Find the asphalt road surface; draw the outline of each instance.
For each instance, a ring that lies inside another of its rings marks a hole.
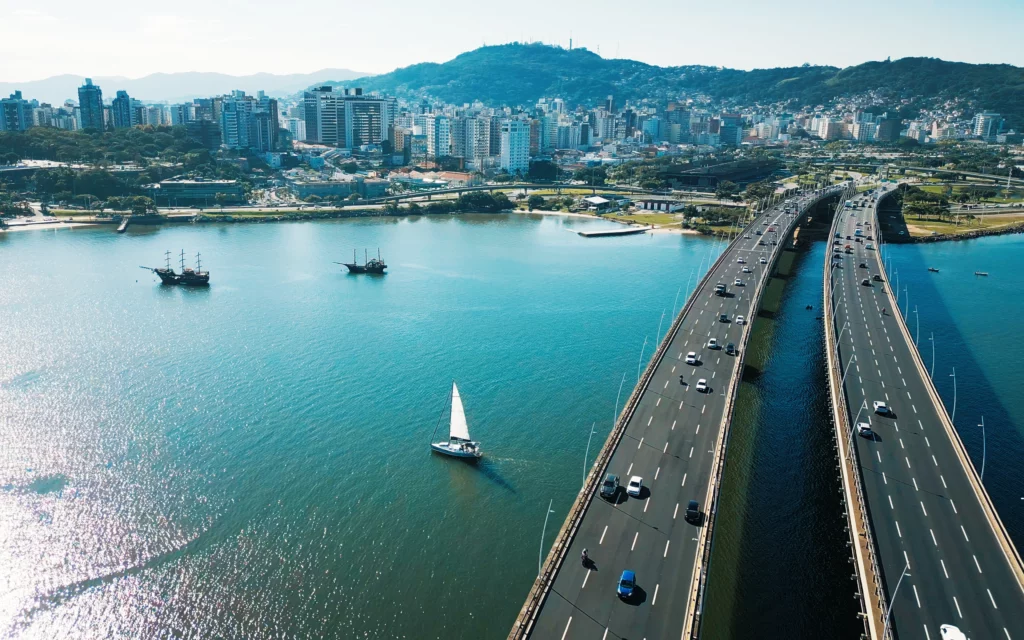
[[[752,317],[752,297],[758,279],[771,262],[771,252],[779,251],[799,215],[786,215],[780,205],[754,220],[700,291],[649,383],[606,470],[619,476],[622,488],[613,500],[594,497],[532,629],[532,637],[569,639],[648,638],[681,638],[698,550],[697,545],[714,457],[734,362],[724,349],[729,342],[740,345],[744,328],[736,316]],[[636,571],[637,587],[634,597],[623,601],[615,592],[622,571]],[[625,487],[631,476],[643,477],[643,490],[638,497],[626,496]],[[686,522],[685,513],[689,500],[700,500],[701,516],[696,523]],[[689,365],[684,362],[689,351],[698,354],[698,365]],[[715,296],[715,286],[720,282],[728,288],[726,297]],[[580,558],[583,548],[588,550],[592,563],[585,568]],[[700,379],[707,380],[708,392],[696,391]],[[707,344],[714,337],[723,348],[714,351]]]
[[[1024,640],[1024,594],[996,538],[911,355],[910,348],[893,315],[883,288],[889,283],[873,281],[874,274],[883,277],[877,247],[874,206],[867,197],[867,206],[843,209],[833,246],[831,275],[839,338],[839,362],[845,373],[844,389],[852,421],[868,423],[874,436],[854,436],[871,524],[880,556],[882,571],[892,607],[892,625],[901,639],[940,639],[940,625],[953,624],[973,640],[991,639]],[[874,412],[874,401],[885,401],[892,413],[883,416]],[[856,229],[873,238],[855,242]],[[910,566],[897,592],[897,585],[906,566]],[[843,251],[848,243],[854,249],[851,255]],[[944,369],[934,375],[949,375]]]

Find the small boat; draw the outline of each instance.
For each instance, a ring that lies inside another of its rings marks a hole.
[[[938,273],[939,271],[939,269],[938,268],[930,267],[928,269],[929,272]]]
[[[975,274],[977,276],[987,276],[989,275],[988,272],[976,271]]]
[[[464,409],[457,386],[453,380],[450,401],[449,440],[431,443],[432,450],[445,455],[461,458],[474,460],[479,459],[482,455],[478,442],[472,441],[470,437]],[[440,422],[440,417],[437,425],[435,427],[435,434]]]

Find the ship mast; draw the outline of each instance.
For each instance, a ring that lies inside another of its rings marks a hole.
[[[201,273],[201,267],[200,254],[201,253],[197,252],[197,267],[196,269],[197,273]]]
[[[185,269],[184,256],[184,252],[182,248],[181,252],[180,257],[182,273],[184,273]]]
[[[170,257],[169,259],[170,254],[169,250],[165,250],[165,258],[166,268],[169,272],[170,270],[170,261],[169,263]]]

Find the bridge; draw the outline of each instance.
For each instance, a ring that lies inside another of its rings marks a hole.
[[[824,267],[825,330],[829,383],[848,514],[861,593],[865,596],[867,626],[871,638],[939,639],[941,625],[954,625],[971,639],[1024,640],[1024,566],[995,509],[915,347],[885,273],[878,217],[878,204],[895,192],[892,184],[862,198],[866,206],[841,207],[832,224],[833,250]],[[876,411],[875,402],[884,402],[888,411]],[[859,434],[861,422],[871,430]]]
[[[783,201],[755,217],[743,232],[739,232],[703,277],[672,324],[630,396],[559,533],[508,638],[690,638],[699,631],[713,530],[734,402],[741,378],[750,326],[776,260],[801,217],[820,201],[841,194],[839,186]],[[636,497],[620,490],[610,498],[600,496],[600,485],[606,474],[617,474],[625,485],[631,476],[642,476],[643,488]],[[633,596],[621,600],[616,594],[617,579],[625,568],[636,572],[637,586]],[[699,501],[700,514],[691,520],[685,516],[690,499]],[[710,347],[710,340],[739,347],[735,354]],[[586,547],[592,562],[586,567],[577,559]],[[715,292],[718,284],[726,285],[725,296]],[[689,352],[696,354],[695,361],[687,362]],[[708,389],[697,389],[702,380]]]

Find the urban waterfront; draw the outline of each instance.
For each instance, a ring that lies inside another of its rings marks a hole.
[[[534,577],[546,505],[554,499],[545,553],[580,485],[591,424],[596,423],[591,459],[610,429],[619,384],[626,373],[623,401],[635,379],[645,335],[649,358],[664,310],[666,330],[676,294],[719,248],[712,240],[667,234],[588,240],[568,231],[610,224],[557,216],[502,215],[133,229],[120,237],[107,228],[0,234],[0,307],[5,320],[0,375],[0,563],[8,569],[0,578],[0,634],[13,637],[387,637],[501,637],[508,631]],[[477,468],[431,455],[427,446],[454,377],[459,383],[473,436],[482,441],[486,456]],[[201,252],[214,284],[206,291],[163,287],[138,265],[160,265],[165,249]],[[332,263],[379,246],[391,269],[383,278],[349,276]]]

